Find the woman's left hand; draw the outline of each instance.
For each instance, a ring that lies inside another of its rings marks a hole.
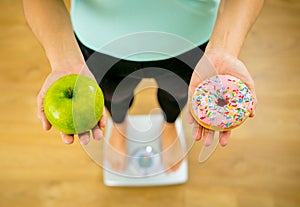
[[[254,83],[247,69],[243,63],[237,58],[229,54],[219,51],[211,50],[205,52],[203,56],[197,64],[190,81],[189,90],[189,102],[197,86],[206,79],[217,74],[221,75],[225,75],[225,74],[234,76],[244,82],[249,88],[254,95],[255,101],[253,109],[250,113],[250,117],[254,116],[257,99],[255,94]],[[190,124],[194,124],[192,134],[193,138],[197,141],[203,139],[204,146],[209,146],[212,142],[214,135],[215,131],[205,128],[198,124],[194,119],[189,111],[188,115],[188,119]],[[222,146],[226,146],[228,143],[231,131],[226,131],[220,133],[219,141]]]

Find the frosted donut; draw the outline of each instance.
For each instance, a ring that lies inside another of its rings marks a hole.
[[[254,101],[253,95],[248,87],[239,79],[235,77],[228,75],[217,75],[207,79],[199,85],[195,90],[191,100],[191,113],[195,119],[198,123],[206,128],[219,131],[227,131],[233,129],[241,124],[249,117],[250,113],[253,109]]]

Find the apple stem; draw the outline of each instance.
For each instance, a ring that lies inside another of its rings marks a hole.
[[[68,90],[68,98],[72,98],[72,96],[73,96],[71,87],[69,87]]]

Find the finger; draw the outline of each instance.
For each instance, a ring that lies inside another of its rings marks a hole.
[[[42,92],[41,91],[37,98],[37,106],[38,110],[37,115],[38,119],[42,122],[43,129],[45,130],[49,130],[51,129],[51,125],[49,121],[47,119],[44,112],[44,106],[43,104],[44,100],[43,96],[44,97]]]
[[[66,144],[72,144],[74,141],[74,135],[68,135],[61,132],[60,131],[61,138],[62,136],[62,141]]]
[[[257,101],[256,97],[255,96],[251,106],[248,106],[248,109],[250,113],[249,117],[251,117],[251,118],[255,116],[255,112]]]
[[[249,117],[252,118],[255,116],[255,110],[254,110],[252,111],[251,112],[251,113]]]
[[[257,102],[257,98],[255,90],[254,82],[253,79],[252,79],[250,74],[246,68],[247,67],[243,65],[246,74],[246,77],[241,78],[242,81],[246,84],[253,96],[253,105],[249,107],[250,115],[250,117],[254,117],[255,113],[255,110]]]
[[[50,123],[47,119],[44,113],[38,113],[38,115],[37,115],[39,119],[42,123],[43,129],[47,131],[51,129],[51,127],[52,127]]]
[[[192,130],[192,136],[195,141],[199,141],[201,139],[202,135],[202,131],[203,127],[196,123],[195,123]]]
[[[213,140],[214,134],[215,132],[212,130],[204,128],[203,133],[203,142],[204,146],[210,146]]]
[[[223,131],[225,132],[220,132],[219,137],[219,141],[220,145],[224,147],[225,146],[228,144],[231,132],[232,131]]]
[[[85,133],[78,134],[79,140],[81,145],[87,145],[89,143],[90,137],[90,132],[89,131],[87,132],[83,132]]]
[[[103,110],[102,115],[99,122],[98,121],[98,125],[100,129],[105,128],[107,120],[106,108],[104,106]]]
[[[92,129],[92,133],[93,137],[95,140],[99,140],[103,137],[103,133],[101,129],[100,129],[98,125],[96,126]]]
[[[253,104],[250,108],[250,117],[254,117],[255,115],[255,111],[257,103],[257,98],[254,87],[253,85],[250,89],[250,90],[252,93],[254,98],[253,103]]]

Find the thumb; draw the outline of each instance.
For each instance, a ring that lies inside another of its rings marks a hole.
[[[43,128],[45,130],[49,130],[51,129],[51,125],[49,121],[48,121],[44,112],[44,93],[42,92],[40,92],[37,98],[37,106],[38,110],[37,115],[38,119],[42,122]]]

